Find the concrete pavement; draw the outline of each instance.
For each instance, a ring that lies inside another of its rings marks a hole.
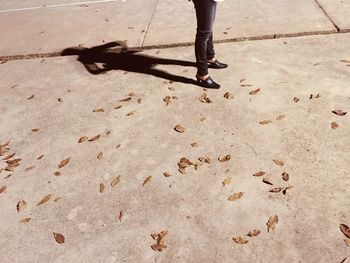
[[[226,17],[237,17],[241,12],[221,7],[217,20],[217,39],[277,34],[317,33],[322,35],[216,44],[217,56],[231,65],[227,70],[210,70],[212,77],[223,85],[222,89],[205,91],[190,82],[195,73],[193,47],[155,48],[127,56],[128,60],[113,52],[87,57],[70,56],[3,61],[0,65],[0,209],[0,244],[1,262],[285,262],[340,262],[350,255],[347,237],[339,229],[340,224],[350,225],[349,205],[350,143],[350,89],[350,33],[336,33],[339,29],[346,30],[346,20],[331,2],[322,1],[323,10],[313,1],[289,3],[283,1],[267,2],[270,8],[259,1],[238,1],[243,13],[250,13],[250,19],[244,17],[233,22],[246,27],[233,26],[228,30]],[[118,1],[102,3],[76,4],[72,1],[60,2],[31,1],[31,3],[0,1],[1,10],[62,3],[75,5],[16,11],[0,12],[1,26],[8,37],[1,40],[1,56],[54,52],[80,44],[90,48],[112,40],[128,40],[130,45],[180,44],[191,40],[193,29],[182,26],[193,22],[191,3],[169,4],[178,18],[183,6],[187,11],[176,22],[182,30],[172,28],[176,34],[162,37],[164,21],[170,23],[164,1]],[[150,235],[168,230],[162,252],[151,249],[158,242]],[[193,163],[182,174],[179,170],[179,161],[184,157]],[[104,69],[104,73],[90,74],[86,69],[94,66]],[[268,230],[266,224],[278,215],[278,221],[273,230]],[[173,129],[179,123],[186,129],[182,134]],[[261,231],[257,237],[246,236],[253,229]],[[249,243],[238,244],[234,241],[239,236]],[[95,23],[108,17],[113,23]],[[204,92],[211,103],[203,103]],[[112,34],[120,29],[120,39]],[[40,37],[31,33],[44,30]],[[334,3],[346,7],[347,1]],[[253,2],[260,8],[249,9]],[[81,27],[82,20],[89,28]],[[228,33],[220,35],[220,28]],[[226,8],[233,5],[225,1]],[[66,17],[65,23],[58,17]]]

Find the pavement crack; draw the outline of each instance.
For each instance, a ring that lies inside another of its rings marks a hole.
[[[315,2],[325,15],[333,25],[336,28],[337,32],[341,32],[341,30],[337,24],[335,22],[330,16],[325,9],[320,3],[318,0],[314,0]]]

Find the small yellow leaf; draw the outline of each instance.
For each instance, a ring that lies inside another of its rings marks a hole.
[[[260,123],[258,124],[265,125],[272,123],[272,121],[270,120],[263,120],[258,122]]]
[[[36,205],[38,206],[42,205],[49,201],[52,195],[50,194],[47,195],[42,198],[42,200]]]
[[[235,193],[229,196],[228,199],[230,201],[235,201],[239,199],[241,199],[241,197],[245,194],[242,192],[238,192],[236,193]]]
[[[225,186],[230,185],[232,181],[232,178],[230,177],[226,178],[225,178],[222,183],[224,187]]]
[[[119,184],[121,180],[121,176],[120,175],[118,176],[112,180],[111,185],[113,187],[114,187]]]
[[[152,176],[149,176],[144,180],[143,185],[144,186],[152,180]]]
[[[103,193],[105,189],[105,185],[102,183],[100,183],[99,189],[100,193]]]

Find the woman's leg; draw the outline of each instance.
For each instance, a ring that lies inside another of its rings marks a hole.
[[[208,75],[207,53],[208,49],[211,56],[214,51],[212,40],[209,42],[210,38],[212,39],[212,29],[215,15],[216,7],[216,2],[209,0],[194,0],[195,10],[196,8],[197,24],[197,29],[195,45],[195,51],[197,66],[198,72],[197,70],[197,75],[203,76]],[[208,47],[208,42],[210,43]]]

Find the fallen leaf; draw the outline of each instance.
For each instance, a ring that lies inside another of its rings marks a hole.
[[[35,164],[34,166],[31,166],[25,169],[26,172],[31,170],[35,168]]]
[[[268,176],[265,177],[265,179],[264,177],[262,181],[267,184],[272,185],[273,185],[272,178],[271,178]]]
[[[152,176],[149,176],[144,180],[143,185],[144,186],[152,180]]]
[[[86,136],[81,137],[78,141],[78,143],[80,143],[84,142],[88,140],[88,137]]]
[[[105,189],[105,185],[102,183],[100,183],[99,189],[100,193],[103,193]]]
[[[61,176],[61,173],[58,171],[57,171],[53,174],[56,176]]]
[[[41,201],[36,205],[38,206],[43,205],[44,204],[50,200],[52,195],[51,194],[47,194],[49,195],[44,196]]]
[[[198,160],[203,163],[207,163],[210,164],[211,163],[211,159],[208,157],[198,157]]]
[[[70,162],[70,157],[67,158],[61,161],[59,165],[58,164],[58,169],[60,169],[66,165]]]
[[[231,155],[227,155],[220,157],[217,159],[221,162],[225,162],[230,160],[231,159]]]
[[[132,96],[130,97],[135,96],[135,93],[131,92],[127,94],[129,95],[127,96]]]
[[[276,165],[280,166],[284,166],[284,162],[276,159],[273,159],[273,161]]]
[[[290,186],[286,187],[285,190],[284,188],[282,192],[285,196],[287,194],[287,190],[294,188],[292,187],[294,186]]]
[[[260,172],[255,172],[257,173],[253,174],[253,176],[260,177],[266,174],[266,173],[262,171],[258,171]]]
[[[283,172],[282,175],[282,179],[285,181],[289,181],[289,174],[285,172]]]
[[[62,199],[62,197],[58,197],[56,198],[52,201],[57,202]]]
[[[169,105],[171,101],[171,97],[169,96],[167,96],[163,98],[163,100],[166,104],[167,107]]]
[[[124,218],[124,212],[122,209],[119,214],[119,221],[121,224]]]
[[[331,125],[332,130],[333,129],[337,129],[339,126],[336,122],[332,122]]]
[[[347,257],[343,259],[340,263],[350,263],[350,258]]]
[[[137,111],[135,110],[133,111],[132,111],[126,114],[126,116],[130,116],[134,115]]]
[[[284,119],[286,116],[287,115],[280,115],[275,119],[279,121],[280,120]]]
[[[200,101],[204,103],[212,103],[212,102],[209,97],[208,98],[206,93],[203,93],[199,98]]]
[[[121,144],[118,144],[116,147],[116,149],[119,149],[121,146]]]
[[[256,95],[260,90],[260,88],[258,88],[258,89],[250,91],[249,94],[252,95]]]
[[[101,134],[97,135],[88,140],[90,142],[98,140],[100,137],[100,135]]]
[[[190,146],[194,147],[198,147],[198,143],[196,142],[194,142],[190,144],[192,145]]]
[[[39,160],[43,158],[45,156],[43,155],[40,156],[36,159]]]
[[[10,159],[17,153],[12,153],[14,154],[11,154],[3,158],[2,160],[6,160],[5,161]]]
[[[253,85],[251,84],[241,84],[242,87],[251,87]]]
[[[8,186],[3,186],[1,187],[0,188],[0,194],[4,193],[6,191],[7,187]]]
[[[226,178],[225,178],[222,183],[224,187],[225,186],[230,185],[232,181],[232,178],[230,177]]]
[[[58,233],[53,233],[55,239],[57,243],[62,244],[65,242],[65,238],[62,234]]]
[[[249,243],[247,242],[249,241],[244,238],[240,236],[236,237],[234,237],[232,238],[234,242],[236,242],[238,244],[244,244]]]
[[[92,111],[94,112],[104,112],[104,109],[102,108],[97,108]]]
[[[30,130],[33,132],[36,132],[40,130],[37,128],[35,128]]]
[[[99,161],[102,157],[103,156],[103,152],[101,152],[97,155],[97,159],[99,159]]]
[[[137,100],[138,104],[141,104],[142,102],[142,98],[140,98]]]
[[[123,106],[121,105],[117,105],[119,106],[115,106],[114,109],[119,109]]]
[[[34,98],[34,94],[32,95],[31,96],[26,99],[28,100],[33,99]]]
[[[350,230],[348,226],[344,224],[340,224],[340,229],[344,235],[348,238],[350,238]]]
[[[242,79],[240,79],[240,83],[245,82],[247,80],[244,78]]]
[[[275,229],[276,226],[279,220],[277,215],[274,215],[270,217],[267,223],[266,222],[268,232],[269,232]]]
[[[30,217],[27,217],[22,219],[18,222],[22,223],[26,223],[32,220],[31,219]]]
[[[174,128],[177,132],[182,133],[186,132],[185,131],[185,128],[179,124],[177,124]]]
[[[232,95],[230,92],[227,92],[224,94],[224,98],[229,99],[234,99],[233,93]]]
[[[152,249],[160,252],[167,247],[164,243],[165,243],[165,237],[168,233],[168,231],[162,231],[158,234],[151,234],[152,237],[155,241],[156,239],[156,244],[153,244],[151,247]]]
[[[165,249],[167,248],[167,246],[163,244],[153,244],[151,247],[153,250],[161,252]]]
[[[25,200],[21,200],[18,202],[16,208],[17,206],[17,211],[20,212],[24,210],[27,206],[27,204]]]
[[[344,116],[348,113],[346,112],[345,112],[342,110],[335,110],[331,112],[339,116]]]
[[[117,177],[112,180],[111,185],[113,188],[120,183],[121,179],[121,175],[118,175]]]
[[[174,91],[175,91],[175,88],[171,87],[168,87],[169,90]]]
[[[228,199],[230,201],[235,201],[239,199],[241,199],[244,194],[243,192],[239,192],[235,193],[229,196]]]
[[[274,193],[278,193],[282,191],[284,188],[282,187],[276,187],[278,188],[274,188],[269,191],[270,192]]]
[[[166,172],[165,172],[162,174],[166,177],[170,177],[172,175],[170,173]]]
[[[125,98],[118,101],[122,102],[127,102],[131,100],[133,98],[130,97]]]
[[[258,235],[262,232],[259,230],[251,230],[253,231],[249,231],[249,233],[247,235],[251,237],[259,236]]]
[[[260,123],[258,124],[265,125],[272,123],[272,121],[270,120],[263,120],[258,122]]]

